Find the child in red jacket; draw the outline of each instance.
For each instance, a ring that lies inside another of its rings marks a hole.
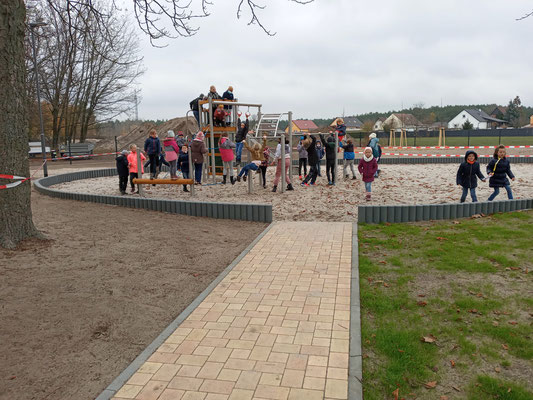
[[[374,175],[377,170],[377,162],[373,155],[371,147],[366,147],[364,151],[363,157],[360,161],[358,167],[359,172],[362,174],[362,177],[365,184],[366,194],[366,200],[369,201],[371,200],[371,184],[374,180]]]

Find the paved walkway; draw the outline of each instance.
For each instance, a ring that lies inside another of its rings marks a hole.
[[[352,254],[352,223],[277,222],[267,233],[143,365],[116,394],[114,399],[204,400],[291,399],[347,399],[350,327],[350,285]]]

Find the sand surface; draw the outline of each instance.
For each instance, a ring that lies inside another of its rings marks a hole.
[[[274,220],[296,220],[355,221],[357,217],[357,206],[361,204],[426,204],[458,202],[462,191],[461,187],[455,185],[455,180],[458,164],[429,164],[427,165],[382,165],[380,178],[376,179],[373,185],[372,202],[366,203],[364,196],[364,185],[358,173],[357,180],[343,180],[335,186],[328,186],[324,167],[322,167],[322,176],[314,187],[302,187],[297,175],[294,183],[295,191],[282,193],[271,193],[275,167],[269,167],[267,174],[267,188],[263,189],[258,183],[259,175],[254,175],[254,193],[248,195],[248,183],[242,182],[233,185],[208,185],[196,186],[195,199],[204,201],[273,204]],[[57,189],[76,192],[112,195],[119,195],[117,177],[111,177],[76,181],[55,186]],[[533,198],[533,164],[512,164],[512,169],[517,178],[511,184],[515,198]],[[154,187],[146,186],[146,197],[187,200],[191,198],[188,193],[184,193],[179,185],[159,185]],[[480,181],[477,191],[478,201],[485,201],[493,191],[487,184]],[[504,189],[496,199],[506,199]],[[483,174],[486,166],[482,165]]]

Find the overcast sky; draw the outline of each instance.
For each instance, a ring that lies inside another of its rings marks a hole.
[[[221,95],[231,84],[239,101],[263,103],[263,112],[294,112],[294,118],[316,118],[358,114],[373,111],[386,111],[423,103],[427,106],[452,104],[505,103],[518,94],[525,105],[533,105],[533,16],[520,22],[515,19],[533,10],[533,0],[433,0],[373,0],[317,0],[307,5],[300,5],[284,0],[257,0],[268,6],[260,15],[262,23],[277,34],[270,38],[256,25],[248,26],[247,13],[238,21],[236,15],[237,0],[213,0],[211,16],[195,21],[200,30],[194,37],[163,41],[169,46],[162,48],[153,48],[145,37],[141,37],[146,72],[140,80],[142,99],[139,109],[139,117],[145,119],[168,119],[186,115],[190,101],[201,93],[207,94],[210,85],[214,84]]]

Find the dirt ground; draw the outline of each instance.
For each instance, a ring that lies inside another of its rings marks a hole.
[[[282,193],[271,191],[276,167],[269,167],[267,171],[267,189],[258,186],[259,175],[254,174],[254,194],[248,194],[248,182],[241,182],[234,185],[208,185],[197,186],[195,199],[203,201],[211,201],[272,204],[274,220],[317,221],[357,221],[357,205],[376,204],[429,204],[458,202],[463,190],[455,184],[456,175],[458,164],[398,165],[384,164],[380,167],[382,172],[372,185],[372,202],[366,202],[364,185],[358,172],[356,180],[344,179],[335,186],[328,186],[324,167],[322,167],[322,177],[317,180],[316,186],[302,187],[296,174],[295,191]],[[97,194],[118,195],[118,177],[108,177],[75,181],[54,186],[60,190]],[[512,164],[512,170],[517,179],[511,184],[515,198],[533,198],[533,164]],[[191,196],[174,185],[161,185],[154,187],[145,185],[146,197],[188,200]],[[493,191],[486,183],[479,182],[477,193],[478,201],[485,201]],[[497,199],[507,199],[503,189]],[[481,166],[484,176],[486,166]],[[342,174],[342,166],[337,170]]]
[[[33,191],[32,204],[35,224],[49,240],[30,240],[23,243],[15,251],[0,250],[0,359],[0,399],[90,399],[95,397],[265,228],[266,224],[187,217],[103,205],[53,199]]]

